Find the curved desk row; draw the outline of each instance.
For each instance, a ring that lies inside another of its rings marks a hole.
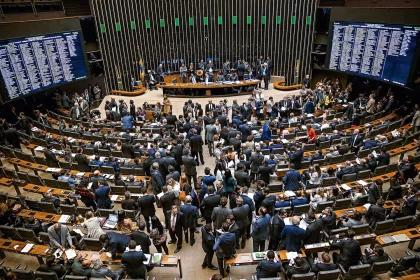
[[[146,92],[146,88],[141,86],[133,86],[134,91],[130,91],[114,90],[111,91],[112,94],[123,96],[138,96],[142,95]]]
[[[279,82],[277,82],[273,83],[274,88],[278,90],[284,90],[282,91],[293,90],[300,89],[302,86],[302,84],[299,84],[287,86],[284,85],[285,82],[281,81]]]

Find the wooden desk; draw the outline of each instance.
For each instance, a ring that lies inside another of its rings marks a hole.
[[[12,186],[13,184],[13,180],[11,179],[5,178],[1,178],[0,181],[0,185],[7,186]]]
[[[418,228],[410,228],[403,230],[389,233],[377,236],[376,238],[376,242],[383,246],[389,246],[397,243],[394,242],[390,243],[384,243],[381,238],[382,237],[395,235],[402,234],[406,234],[407,236],[410,240],[407,240],[407,242],[409,242],[408,248],[411,250],[413,249],[415,241],[420,238],[420,232]],[[414,234],[413,235],[412,231],[414,232],[414,231],[418,233]],[[398,242],[401,243],[403,242]]]
[[[42,220],[45,222],[51,222],[55,220],[57,220],[58,221],[61,216],[61,215],[56,215],[51,213],[45,212],[36,211],[34,210],[25,209],[23,210],[16,215],[20,217],[27,218],[34,217],[35,219]],[[54,219],[57,217],[55,216],[59,216],[58,219]]]
[[[26,184],[23,189],[25,190],[25,191],[38,193],[43,194],[50,192],[55,196],[59,196],[61,197],[68,198],[72,193],[72,191],[70,190],[66,190],[57,188],[53,188],[46,186],[42,186],[31,184]]]
[[[57,112],[61,113],[61,114],[66,116],[70,116],[70,111],[66,109],[62,108],[57,108],[57,110],[56,108]]]
[[[375,233],[370,233],[372,234],[366,234],[355,236],[354,239],[359,241],[360,245],[371,245],[375,243],[376,237],[377,237]]]
[[[142,95],[146,92],[146,88],[141,86],[133,86],[134,91],[128,91],[116,90],[112,90],[111,93],[115,95],[124,96],[138,96]]]
[[[330,243],[328,242],[321,242],[323,243],[306,244],[303,249],[305,252],[306,253],[314,253],[323,252],[330,247]]]
[[[8,161],[13,164],[16,171],[20,171],[19,170],[18,166],[24,167],[33,170],[35,175],[38,175],[38,171],[47,172],[45,171],[49,168],[48,167],[47,165],[41,165],[39,164],[26,161],[15,158],[9,158]]]
[[[204,90],[209,89],[216,89],[231,88],[236,87],[253,86],[257,85],[262,81],[242,81],[241,83],[237,84],[218,84],[215,82],[211,84],[205,85],[207,84],[198,83],[194,84],[190,83],[174,83],[176,84],[171,83],[164,85],[157,84],[158,89],[159,88],[166,89],[200,89]]]
[[[407,275],[405,276],[401,276],[401,279],[406,280],[419,280],[420,278],[420,273],[416,273],[414,274]]]

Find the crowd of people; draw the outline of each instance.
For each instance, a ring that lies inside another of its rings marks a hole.
[[[243,250],[252,237],[252,252],[266,252],[266,258],[259,263],[256,270],[258,278],[275,277],[284,270],[287,278],[297,274],[335,269],[339,264],[346,269],[360,261],[366,263],[387,260],[388,256],[379,244],[363,252],[351,226],[367,223],[372,228],[382,220],[415,215],[418,203],[416,187],[402,188],[401,183],[411,182],[418,174],[412,154],[398,162],[398,173],[391,181],[389,192],[383,191],[383,181],[379,179],[365,186],[359,185],[353,192],[340,186],[346,175],[369,171],[374,174],[376,168],[390,165],[391,157],[384,145],[399,139],[405,139],[419,129],[418,105],[411,116],[413,128],[389,134],[368,136],[357,128],[350,132],[336,128],[343,124],[359,125],[364,118],[380,112],[386,119],[376,127],[386,126],[401,117],[389,114],[395,109],[396,102],[392,93],[384,97],[374,94],[360,94],[354,102],[348,102],[352,91],[351,83],[344,89],[339,81],[322,80],[312,87],[310,77],[306,76],[299,94],[276,101],[270,96],[267,100],[258,88],[241,106],[235,99],[230,107],[225,99],[216,104],[210,100],[203,106],[190,100],[186,102],[180,115],[172,115],[172,106],[168,96],[164,97],[163,104],[135,106],[134,102],[117,101],[113,98],[105,104],[105,119],[84,108],[85,94],[76,99],[70,111],[71,124],[61,119],[59,130],[79,133],[81,140],[86,136],[97,136],[101,140],[93,140],[88,143],[77,139],[57,138],[42,130],[32,131],[37,122],[19,113],[20,131],[47,141],[48,145],[43,152],[49,167],[60,167],[59,155],[69,162],[77,163],[80,172],[93,172],[89,179],[67,175],[66,169],[56,176],[57,180],[68,182],[83,203],[94,210],[86,212],[83,223],[88,237],[98,239],[104,245],[100,253],[108,251],[113,259],[121,257],[122,268],[112,269],[97,261],[91,261],[79,256],[70,263],[63,263],[49,256],[41,271],[54,271],[60,278],[67,269],[77,276],[118,278],[125,272],[132,278],[144,278],[144,273],[154,267],[142,265],[152,243],[157,252],[170,254],[167,244],[175,244],[175,255],[187,244],[195,246],[195,234],[201,234],[204,257],[201,267],[220,271],[211,279],[220,279],[228,274],[230,269],[224,262]],[[52,248],[74,248],[73,237],[79,238],[74,231],[59,223],[50,224],[30,219],[21,225],[37,234],[47,231]],[[102,231],[100,219],[94,215],[97,209],[111,209],[116,205],[110,198],[111,184],[124,187],[126,192],[120,207],[124,210],[136,210],[140,214],[133,220],[127,217],[124,211],[118,211],[117,231]],[[319,216],[315,215],[320,203],[351,197],[354,204],[364,195],[368,195],[368,201],[371,205],[364,215],[356,210],[353,215],[338,218],[332,207],[324,208]],[[331,247],[341,253],[303,254],[303,245],[321,242],[323,231],[329,234],[332,230],[346,227],[350,229],[333,238]],[[8,203],[0,205],[0,224],[20,224],[16,213],[25,205]],[[273,194],[269,185],[276,181],[275,171],[280,164],[288,168],[281,180],[284,193]],[[21,142],[12,139],[10,129],[17,135],[17,130],[11,125],[3,130],[2,143],[21,149]],[[126,168],[142,170],[150,177],[151,193],[145,180],[137,180],[134,175],[123,178]],[[353,157],[341,166],[324,168],[330,159],[352,153]],[[275,252],[279,250],[298,252],[298,256],[285,263],[279,262]],[[357,163],[353,161],[359,153],[375,147],[380,147],[380,153],[358,158]],[[309,211],[301,216],[289,216],[296,206],[309,205]],[[71,203],[48,194],[42,199],[56,205]],[[113,183],[100,171],[104,167],[110,167],[115,174]],[[38,111],[31,117],[39,123],[48,122],[43,112]],[[400,202],[389,211],[383,207],[386,199],[396,200]],[[318,150],[311,156],[305,156],[304,147],[313,144]],[[323,187],[323,181],[336,176],[338,182],[335,186]],[[344,113],[333,116],[332,107],[341,106]],[[106,131],[95,129],[91,124],[102,123]],[[54,143],[62,146],[61,152],[51,148]],[[196,170],[200,164],[205,166],[203,175]],[[137,200],[132,196],[139,189],[141,194]],[[100,152],[105,150],[110,154],[104,159]],[[210,156],[210,161],[204,162],[206,150]],[[158,133],[147,132],[153,128],[160,128]],[[310,162],[309,168],[302,168],[303,162]],[[141,122],[143,126],[138,133],[136,124]],[[122,152],[120,157],[110,155],[114,152]],[[94,152],[92,156],[85,155],[88,149]],[[135,249],[140,244],[141,252]],[[78,153],[72,154],[75,147]]]

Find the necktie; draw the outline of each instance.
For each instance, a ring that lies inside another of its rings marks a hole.
[[[353,146],[355,146],[356,138],[357,140],[357,134],[354,139]]]
[[[175,231],[176,216],[177,215],[173,215],[172,217],[171,230],[174,231]]]
[[[199,194],[195,194],[197,195],[198,204],[199,208],[201,203],[200,201],[200,197]]]

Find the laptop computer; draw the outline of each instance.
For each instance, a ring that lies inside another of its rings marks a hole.
[[[118,216],[113,214],[109,214],[109,216],[107,220],[103,226],[107,228],[115,228],[118,221]]]

